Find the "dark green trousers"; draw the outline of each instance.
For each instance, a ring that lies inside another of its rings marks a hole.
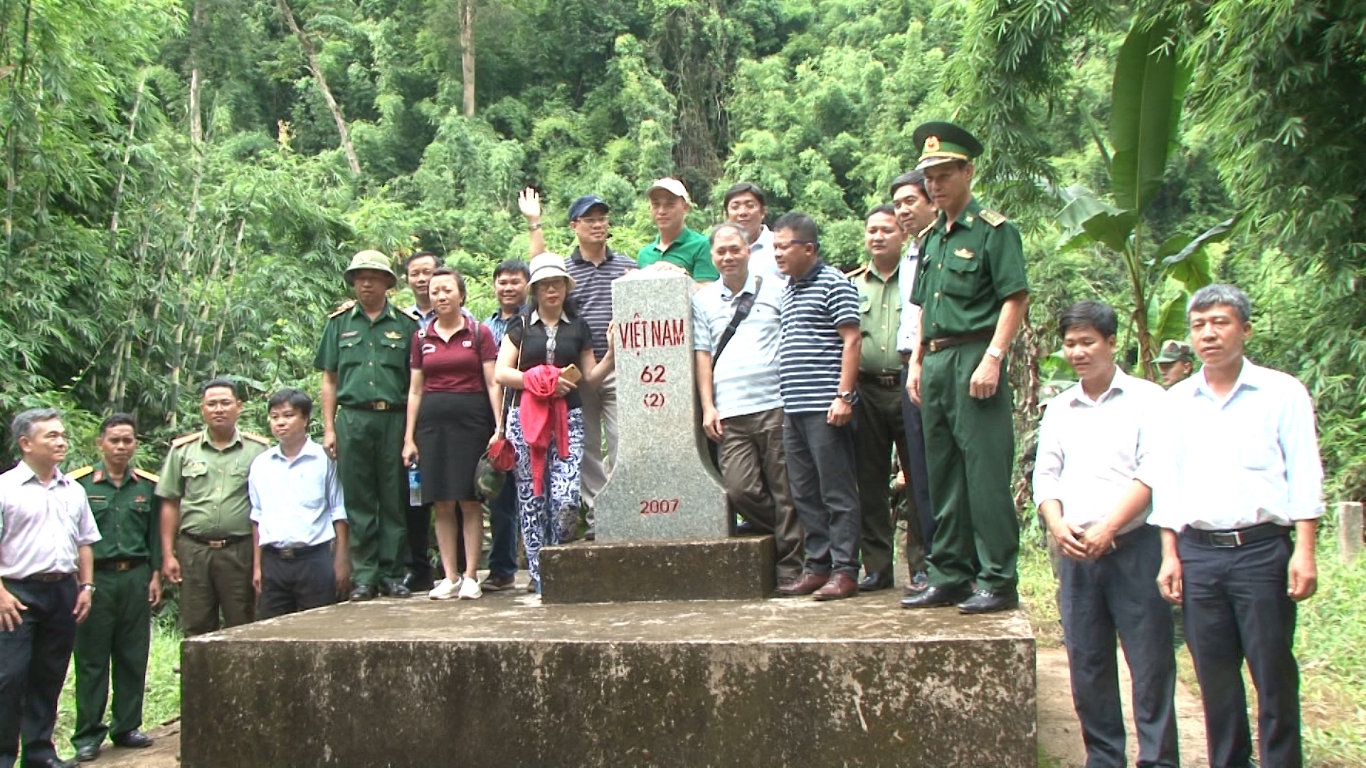
[[[923,356],[921,390],[930,492],[937,526],[928,559],[931,586],[956,588],[976,578],[978,589],[997,591],[1016,588],[1019,541],[1019,524],[1010,488],[1014,452],[1012,411],[1013,403],[1005,365],[1001,365],[999,389],[991,398],[975,399],[969,393],[970,378],[985,354],[986,340],[956,346]],[[974,554],[981,567],[974,567]]]
[[[72,744],[78,749],[85,746],[100,746],[109,734],[117,736],[142,727],[144,692],[151,636],[151,613],[147,590],[152,571],[146,563],[126,571],[96,571],[93,578],[96,588],[88,617],[77,629],[74,649],[76,720]],[[112,718],[107,726],[104,722],[110,687],[111,664],[113,683]]]
[[[337,437],[338,466],[348,518],[354,584],[377,586],[385,579],[398,580],[402,579],[404,566],[402,555],[406,536],[407,494],[406,472],[401,459],[405,421],[405,411],[370,411],[340,407],[335,418]]]
[[[861,537],[861,559],[865,574],[892,573],[895,523],[891,507],[890,486],[892,471],[892,452],[894,447],[903,467],[908,465],[902,410],[902,388],[898,385],[888,387],[860,381],[859,400],[855,407],[856,417],[855,441],[860,505]],[[925,567],[925,552],[919,523],[916,519],[908,527],[908,548],[905,554],[911,574]]]

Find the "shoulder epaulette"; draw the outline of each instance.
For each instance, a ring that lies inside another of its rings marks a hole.
[[[917,240],[923,239],[927,235],[934,229],[935,223],[933,222],[920,231],[916,236]]]
[[[397,308],[398,313],[420,323],[422,320],[421,314],[415,310],[406,310],[401,308]]]
[[[845,273],[845,277],[852,279],[867,273],[870,269],[869,265],[865,265]]]
[[[87,476],[93,472],[93,466],[84,466],[67,473],[67,477],[72,480],[78,480]]]
[[[174,448],[190,444],[200,439],[202,436],[202,432],[195,432],[193,433],[187,434],[172,440],[171,445]]]
[[[144,479],[154,483],[159,483],[160,479],[159,475],[138,468],[134,468],[132,471],[136,477]]]
[[[240,432],[241,435],[244,439],[259,443],[270,447],[271,443],[270,439],[255,433],[245,432]]]
[[[1005,223],[1008,219],[1002,214],[993,210],[984,208],[979,213],[979,218],[994,227],[998,227]]]
[[[355,300],[347,300],[340,304],[335,311],[328,315],[329,319],[334,318],[353,308],[356,304]]]

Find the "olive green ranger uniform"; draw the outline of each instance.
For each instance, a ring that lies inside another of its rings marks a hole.
[[[75,470],[68,475],[84,488],[102,540],[93,545],[95,588],[88,617],[77,629],[74,651],[76,718],[72,744],[78,749],[87,746],[99,747],[109,734],[118,737],[141,728],[145,685],[151,634],[150,580],[161,566],[158,504],[155,495],[156,475],[129,467],[120,485],[107,474],[103,463]],[[113,682],[112,717],[108,726],[103,722],[109,696],[111,661]]]
[[[402,579],[404,566],[402,555],[406,533],[407,484],[402,455],[409,377],[410,346],[418,326],[416,320],[387,301],[373,321],[360,305],[350,301],[329,317],[315,358],[314,367],[337,375],[336,454],[349,525],[354,584],[374,587]]]
[[[909,463],[903,427],[901,361],[897,340],[901,311],[899,258],[897,268],[885,279],[872,264],[848,274],[859,292],[862,347],[859,371],[859,397],[856,406],[855,444],[861,515],[861,559],[866,574],[892,576],[894,528],[890,501],[891,457],[894,448],[903,468]],[[911,573],[924,569],[924,550],[918,523],[908,526],[909,544],[906,554]]]
[[[253,552],[247,479],[251,461],[267,450],[271,442],[263,436],[238,431],[224,448],[214,447],[207,430],[176,438],[166,459],[154,493],[163,499],[180,500],[180,524],[174,552],[181,565],[180,616],[185,635],[192,636],[251,622],[254,618],[255,593],[252,584]]]
[[[986,353],[1005,299],[1028,288],[1020,233],[1003,215],[987,209],[973,199],[952,223],[942,211],[926,236],[912,301],[923,308],[922,331],[921,394],[930,488],[937,526],[929,557],[931,586],[959,590],[975,578],[979,589],[1004,593],[1016,588],[1019,526],[1010,487],[1013,457],[1012,394],[1003,360],[997,391],[987,399],[972,398],[969,389],[971,377]]]

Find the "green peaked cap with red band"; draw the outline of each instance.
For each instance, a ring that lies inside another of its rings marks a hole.
[[[969,161],[983,153],[983,147],[979,140],[963,128],[948,122],[928,122],[916,127],[912,140],[921,148],[921,154],[915,169],[920,170],[947,162],[960,161]]]

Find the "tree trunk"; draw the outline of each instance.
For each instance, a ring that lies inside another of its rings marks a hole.
[[[192,11],[192,26],[190,38],[190,51],[191,75],[189,97],[189,124],[192,146],[197,152],[203,140],[201,101],[201,93],[203,81],[198,55],[204,10],[203,0],[197,0]]]
[[[342,147],[346,155],[351,171],[356,175],[360,175],[361,169],[357,155],[351,141],[344,116],[327,83],[314,47],[297,22],[294,14],[287,0],[278,0],[278,5],[290,29],[299,41],[308,61],[308,65],[336,122]]]
[[[139,80],[129,119],[129,130],[127,135],[123,157],[113,195],[111,220],[109,230],[113,234],[117,234],[119,226],[119,213],[125,185],[128,168],[131,160],[131,152],[135,137],[136,123],[140,106],[145,91],[146,79],[145,73]]]
[[[464,115],[468,117],[474,116],[476,102],[475,95],[476,78],[475,67],[474,28],[474,0],[463,0],[461,11],[461,22],[460,35],[462,51],[463,109]]]

